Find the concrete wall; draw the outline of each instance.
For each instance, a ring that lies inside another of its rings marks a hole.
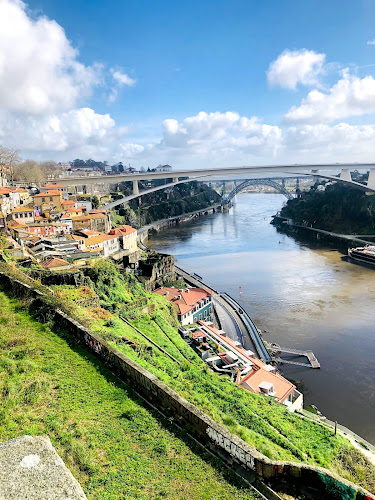
[[[34,307],[48,311],[48,317],[53,319],[57,327],[69,332],[77,343],[84,345],[108,363],[118,376],[132,387],[163,414],[171,418],[210,451],[221,458],[228,466],[239,472],[251,482],[255,479],[260,479],[271,484],[282,482],[298,491],[303,490],[306,498],[349,500],[375,499],[375,496],[325,469],[291,462],[271,461],[238,437],[232,434],[224,427],[213,420],[131,359],[108,344],[101,338],[93,335],[73,319],[61,311],[53,309],[42,295],[28,286],[0,272],[0,284],[5,290],[23,298],[28,296],[34,300]]]

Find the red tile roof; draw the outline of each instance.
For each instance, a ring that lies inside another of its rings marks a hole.
[[[46,269],[49,269],[57,267],[70,266],[70,265],[66,260],[53,257],[55,258],[48,259],[40,263],[40,265]]]
[[[226,343],[230,345],[232,350],[241,354],[254,364],[254,368],[246,375],[242,379],[238,378],[236,382],[239,385],[252,392],[262,393],[259,384],[266,382],[273,384],[274,392],[274,396],[282,403],[286,400],[296,387],[290,382],[278,373],[273,373],[265,369],[267,365],[257,358],[248,355],[247,351],[243,347],[238,345],[231,339],[227,336],[223,337]],[[203,321],[198,322],[217,335],[221,336],[217,329],[209,325]]]
[[[121,225],[121,226],[114,228],[110,230],[110,234],[114,234],[119,236],[123,235],[127,235],[136,232],[136,229],[128,225]]]
[[[165,287],[161,287],[153,292],[159,295],[164,296],[171,302],[177,305],[180,315],[183,315],[195,308],[198,304],[198,302],[209,297],[213,295],[213,292],[207,289],[203,288],[194,288],[180,289]]]
[[[47,190],[49,191],[42,192],[38,194],[34,195],[34,199],[36,197],[55,196],[61,196],[61,191],[57,190]]]
[[[56,183],[49,183],[41,187],[44,189],[46,188],[51,189],[62,188],[66,188],[66,186]]]

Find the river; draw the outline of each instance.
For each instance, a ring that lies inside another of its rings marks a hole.
[[[287,347],[313,351],[322,366],[320,370],[283,365],[283,374],[298,383],[305,396],[305,405],[315,404],[325,416],[342,423],[375,445],[375,270],[348,262],[338,250],[314,244],[302,243],[290,236],[280,233],[270,224],[271,216],[281,208],[285,200],[282,195],[241,193],[229,213],[219,213],[201,217],[174,227],[166,229],[150,238],[148,245],[158,251],[172,254],[176,257],[178,265],[190,272],[195,272],[214,288],[228,293],[241,304],[264,334],[265,340]]]

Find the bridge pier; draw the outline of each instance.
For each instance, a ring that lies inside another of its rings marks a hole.
[[[179,180],[179,178],[177,177],[173,177],[173,183],[177,183]]]
[[[133,193],[134,195],[138,195],[139,193],[139,189],[138,182],[137,180],[133,180]]]
[[[370,189],[375,189],[375,171],[374,169],[370,169],[369,171],[369,175],[367,183],[367,187],[372,188]]]
[[[317,175],[313,175],[313,182],[315,183],[319,181],[319,176]],[[319,170],[318,169],[314,169],[310,172],[313,174],[318,174],[319,172]]]
[[[296,180],[296,192],[297,198],[300,193],[300,184],[299,177],[297,177]]]
[[[343,168],[342,170],[341,168],[340,179],[348,181],[352,181],[350,171],[348,168]]]

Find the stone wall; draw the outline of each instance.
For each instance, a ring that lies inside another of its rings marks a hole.
[[[176,280],[176,274],[174,262],[174,257],[171,255],[163,254],[150,255],[145,261],[139,261],[139,268],[142,272],[139,278],[144,284],[147,291],[152,291],[162,286],[167,282]]]
[[[172,419],[208,450],[220,458],[229,466],[251,482],[258,479],[270,484],[284,482],[288,488],[294,488],[297,492],[303,489],[305,498],[314,498],[336,500],[365,500],[375,499],[375,496],[325,469],[303,464],[270,460],[190,403],[148,371],[100,338],[87,331],[84,327],[61,311],[52,309],[41,293],[0,272],[0,283],[5,290],[21,297],[28,296],[34,300],[33,307],[49,310],[48,318],[53,318],[56,325],[71,334],[77,343],[84,345],[111,366],[120,378],[131,386],[164,415]]]

